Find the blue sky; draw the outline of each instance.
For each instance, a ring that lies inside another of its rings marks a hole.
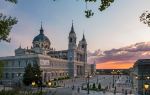
[[[11,43],[1,42],[0,45],[0,56],[14,55],[14,50],[21,44],[22,47],[25,48],[32,45],[32,41],[35,36],[39,34],[40,23],[42,20],[45,33],[49,38],[52,44],[51,46],[59,50],[63,49],[67,49],[68,43],[68,34],[70,30],[72,20],[74,20],[74,26],[78,41],[82,38],[82,34],[84,33],[88,43],[88,50],[93,51],[99,49],[103,51],[108,50],[114,48],[118,48],[130,45],[131,44],[150,41],[150,28],[139,21],[139,17],[143,11],[150,9],[150,0],[117,0],[106,10],[102,12],[98,12],[98,2],[94,4],[88,4],[88,7],[93,9],[95,13],[93,17],[89,19],[85,18],[84,13],[85,7],[85,3],[81,0],[56,0],[56,2],[52,2],[52,0],[18,0],[18,4],[16,5],[4,2],[1,0],[0,5],[0,12],[9,15],[16,16],[19,21],[17,25],[13,28],[10,35],[11,39]]]

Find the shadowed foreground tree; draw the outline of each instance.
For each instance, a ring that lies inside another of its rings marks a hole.
[[[17,19],[14,17],[3,15],[1,12],[0,15],[0,42],[3,41],[10,42],[10,40],[9,35],[13,26],[13,25],[17,24]],[[15,3],[16,5],[17,1],[18,0],[4,0],[12,3]]]
[[[38,84],[38,82],[40,79],[41,75],[41,71],[39,66],[36,62],[34,65],[33,63],[33,66],[30,64],[27,65],[25,69],[25,71],[23,77],[23,83],[27,86],[31,85],[31,84],[33,81],[37,83],[35,84]]]
[[[1,79],[3,75],[4,65],[5,62],[0,60],[0,79]]]
[[[0,14],[0,41],[3,41],[1,40],[5,41],[10,42],[10,40],[9,35],[11,30],[14,24],[15,25],[17,23],[17,19],[10,16],[9,17],[4,15],[1,13]]]
[[[150,13],[147,11],[143,13],[140,17],[140,21],[144,23],[145,24],[147,24],[150,28]]]

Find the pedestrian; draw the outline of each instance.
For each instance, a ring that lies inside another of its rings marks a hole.
[[[74,90],[74,84],[72,87],[72,90]]]
[[[80,93],[80,87],[78,87],[78,93]]]

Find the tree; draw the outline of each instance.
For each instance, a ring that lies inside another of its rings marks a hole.
[[[101,83],[98,84],[98,89],[101,90]]]
[[[18,0],[4,0],[12,3],[15,3],[16,5],[17,1]]]
[[[96,87],[95,83],[93,83],[93,85],[92,89],[95,89]]]
[[[10,16],[9,17],[4,15],[1,13],[0,14],[0,41],[3,41],[1,40],[5,41],[10,42],[10,38],[8,38],[9,35],[13,25],[15,25],[17,23],[17,19]]]
[[[40,67],[37,63],[34,63],[32,68],[33,72],[34,80],[38,85],[40,83],[37,81],[41,80],[41,74],[42,70],[41,72]]]
[[[29,86],[33,81],[37,83],[35,84],[39,84],[39,80],[41,80],[41,71],[39,66],[36,62],[34,65],[33,63],[33,66],[30,64],[29,63],[25,69],[25,72],[23,76],[23,83],[27,86]]]
[[[34,80],[33,77],[34,76],[31,64],[30,63],[26,66],[25,71],[23,77],[23,83],[27,86],[29,86],[32,82]]]
[[[150,28],[150,13],[147,11],[143,13],[142,14],[140,17],[140,21],[144,23],[145,24],[147,24]]]
[[[4,61],[0,61],[0,80],[2,78],[3,74],[4,65]]]
[[[13,26],[13,25],[17,24],[17,19],[14,17],[3,15],[1,12],[0,15],[0,42],[3,41],[10,42],[10,38],[8,37]],[[17,1],[18,0],[4,0],[6,1],[10,1],[8,2],[15,3],[16,5]]]

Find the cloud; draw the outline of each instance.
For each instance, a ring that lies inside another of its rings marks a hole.
[[[107,51],[96,50],[96,51],[92,53],[91,52],[87,53],[89,54],[88,57],[89,55],[88,60],[88,62],[92,63],[92,62],[96,61],[96,63],[100,64],[109,63],[109,64],[113,62],[114,65],[114,63],[117,64],[124,64],[128,63],[129,65],[129,63],[133,64],[136,60],[141,59],[146,59],[150,58],[150,42],[141,42],[139,43],[138,43],[124,47],[116,49],[106,50]]]

